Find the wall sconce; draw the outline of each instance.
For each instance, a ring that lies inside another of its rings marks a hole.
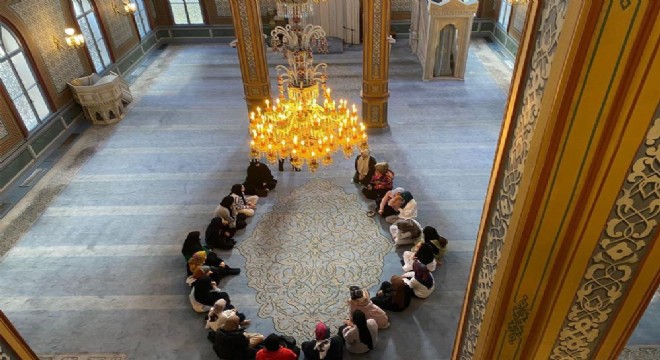
[[[65,32],[66,36],[65,37],[65,41],[69,48],[76,49],[84,46],[84,39],[82,34],[75,34],[75,29],[71,28],[66,28],[64,32]],[[64,49],[63,45],[59,38],[55,36],[52,36],[52,41],[58,50]]]
[[[130,2],[130,0],[122,0],[123,5],[123,9],[120,8],[114,0],[113,0],[111,4],[113,11],[117,14],[119,14],[129,16],[133,15],[137,10],[137,5],[134,3]]]

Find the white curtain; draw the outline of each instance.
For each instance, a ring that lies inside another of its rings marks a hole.
[[[359,0],[335,0],[314,4],[314,14],[303,20],[303,24],[309,24],[320,25],[326,32],[326,36],[337,37],[343,39],[344,43],[359,44]]]

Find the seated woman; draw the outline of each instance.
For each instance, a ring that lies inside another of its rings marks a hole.
[[[412,290],[414,295],[419,298],[428,298],[434,289],[434,279],[430,271],[421,263],[418,261],[413,262],[413,271],[403,274],[404,281]]]
[[[379,328],[383,329],[389,327],[389,320],[387,314],[370,300],[368,292],[356,286],[351,286],[350,291],[351,298],[348,302],[349,308],[349,318],[356,310],[360,310],[369,319],[375,320]]]
[[[230,196],[234,197],[234,207],[239,214],[243,214],[249,217],[254,215],[259,197],[255,195],[251,195],[245,196],[244,192],[246,188],[241,184],[236,184],[232,186]]]
[[[245,228],[247,225],[243,219],[247,216],[237,213],[235,206],[235,202],[234,197],[228,195],[223,198],[220,203],[216,208],[213,213],[213,217],[221,217],[223,224],[228,225],[228,232],[230,232],[232,238],[236,231]]]
[[[396,312],[401,312],[409,306],[412,295],[412,289],[405,284],[403,276],[393,275],[390,280],[382,283],[380,288],[375,297],[371,298],[371,301],[376,305],[383,309]]]
[[[339,336],[330,337],[330,330],[322,321],[316,324],[315,335],[316,340],[307,341],[302,343],[301,347],[305,360],[343,360],[343,339]]]
[[[277,181],[267,166],[255,159],[251,161],[247,171],[247,175],[244,183],[245,189],[245,194],[252,195],[256,195],[260,197],[265,197],[268,195],[268,191],[273,189],[276,187]]]
[[[393,188],[394,173],[390,170],[388,165],[386,162],[382,162],[375,165],[375,170],[374,174],[369,183],[366,187],[362,189],[362,192],[365,197],[372,200],[383,197],[387,192]]]
[[[417,216],[417,204],[412,195],[409,191],[404,191],[396,195],[390,202],[397,213],[394,215],[387,216],[385,219],[388,223],[392,224],[398,220],[403,219],[415,219]]]
[[[223,260],[215,255],[215,253],[210,252],[217,260],[212,262],[216,265],[208,265],[208,254],[204,251],[199,251],[190,258],[188,262],[188,270],[190,275],[194,275],[195,271],[198,269],[208,270],[204,272],[212,271],[215,275],[214,276],[216,281],[219,280],[220,276],[229,275],[236,275],[240,273],[240,269],[236,268],[232,268],[227,265]],[[208,269],[203,269],[204,267],[208,267]]]
[[[216,332],[219,328],[225,331],[234,331],[239,330],[242,326],[246,326],[250,324],[243,313],[239,313],[236,308],[230,309],[226,309],[226,301],[223,299],[219,299],[210,310],[207,317],[206,328]],[[256,337],[254,347],[263,340],[263,334],[258,342]]]
[[[192,283],[193,291],[191,294],[194,298],[194,300],[200,304],[210,307],[214,305],[218,300],[223,299],[225,300],[225,307],[229,308],[231,304],[229,296],[226,292],[222,292],[217,286],[217,283],[211,279],[208,275],[204,274]]]
[[[235,331],[224,331],[220,329],[215,332],[213,337],[209,336],[210,339],[214,339],[213,349],[218,357],[225,360],[254,360],[256,355],[257,351],[251,344],[244,329],[240,329]],[[262,334],[256,334],[261,336],[263,338]]]
[[[395,245],[401,245],[410,244],[418,242],[422,240],[422,229],[420,224],[416,220],[412,219],[400,219],[390,226],[390,232],[394,241]]]
[[[376,344],[378,339],[378,325],[374,319],[367,319],[364,313],[359,310],[355,310],[352,315],[352,320],[345,320],[345,325],[340,328],[343,339],[347,350],[352,353],[360,354],[368,352],[372,350]]]
[[[382,217],[386,219],[390,216],[397,216],[403,199],[401,197],[397,197],[397,195],[406,190],[400,187],[397,187],[385,193],[383,197],[375,200],[377,208],[377,213]],[[371,217],[375,215],[376,211],[370,211],[366,214]]]
[[[405,251],[403,254],[403,270],[406,272],[412,271],[413,262],[418,261],[425,265],[429,271],[435,271],[437,264],[434,255],[432,246],[430,244],[423,242],[419,242],[409,251]]]
[[[210,252],[210,250],[202,246],[201,243],[200,232],[198,231],[188,232],[187,238],[184,241],[182,248],[182,253],[187,262],[196,252],[201,251]]]
[[[361,184],[367,186],[370,182],[373,176],[375,169],[376,161],[374,157],[370,156],[370,152],[369,149],[362,149],[360,155],[356,156],[355,163],[355,173],[352,182],[357,184]]]
[[[448,243],[447,239],[439,235],[437,231],[434,227],[426,226],[423,231],[424,242],[429,244],[433,247],[433,251],[436,262],[438,266],[442,265],[442,261],[447,251],[447,247]]]
[[[263,341],[264,346],[265,347],[258,351],[256,356],[256,360],[294,360],[298,359],[298,355],[292,350],[281,345],[280,342],[280,337],[276,334],[271,334]]]
[[[230,236],[231,232],[227,225],[223,224],[221,217],[214,217],[211,221],[206,230],[205,237],[206,245],[212,248],[216,248],[226,250],[232,249],[237,242]]]

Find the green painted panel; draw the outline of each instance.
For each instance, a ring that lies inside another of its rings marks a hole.
[[[55,138],[65,130],[64,126],[60,122],[55,120],[48,129],[38,133],[36,138],[30,145],[36,154],[39,155]]]
[[[478,31],[479,28],[479,24],[481,23],[473,22],[471,31],[473,32]]]
[[[490,22],[482,22],[481,25],[481,31],[490,31],[492,32],[495,28],[495,27],[494,23]]]
[[[153,47],[156,43],[157,41],[156,37],[152,32],[152,34],[143,40],[141,46],[144,53],[148,52],[149,49]]]
[[[61,114],[61,115],[67,125],[71,125],[76,119],[77,117],[82,115],[82,109],[80,105],[76,103],[71,103],[74,104]]]
[[[506,45],[505,46],[508,51],[513,55],[515,56],[517,53],[518,45],[516,44],[512,41],[507,41]]]
[[[3,188],[17,175],[31,163],[32,158],[28,150],[24,149],[21,153],[8,163],[6,167],[2,168],[0,171],[0,188]]]
[[[137,50],[133,52],[123,59],[117,64],[117,67],[122,75],[126,73],[128,69],[130,69],[133,64],[139,62],[141,58],[142,58],[144,54],[142,53],[141,48],[138,48]]]
[[[168,38],[170,37],[169,32],[168,30],[160,30],[156,32],[156,37],[157,39]]]
[[[215,37],[233,37],[235,36],[233,28],[224,28],[220,29],[213,29],[212,32],[212,36]]]
[[[210,33],[208,29],[177,29],[175,30],[171,30],[172,38],[210,38]]]
[[[498,41],[499,40],[503,45],[506,41],[507,36],[506,35],[503,31],[502,32],[498,26],[493,33],[495,37]]]

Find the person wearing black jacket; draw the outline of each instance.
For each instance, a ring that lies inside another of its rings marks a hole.
[[[258,349],[250,348],[248,339],[244,333],[245,329],[241,329],[234,331],[224,331],[220,329],[215,332],[215,336],[213,348],[216,354],[220,359],[229,360],[254,360]]]
[[[315,333],[316,340],[312,340],[304,342],[300,344],[306,360],[343,360],[343,339],[339,336],[330,337],[330,332],[327,326],[323,322],[319,322],[316,326]]]

